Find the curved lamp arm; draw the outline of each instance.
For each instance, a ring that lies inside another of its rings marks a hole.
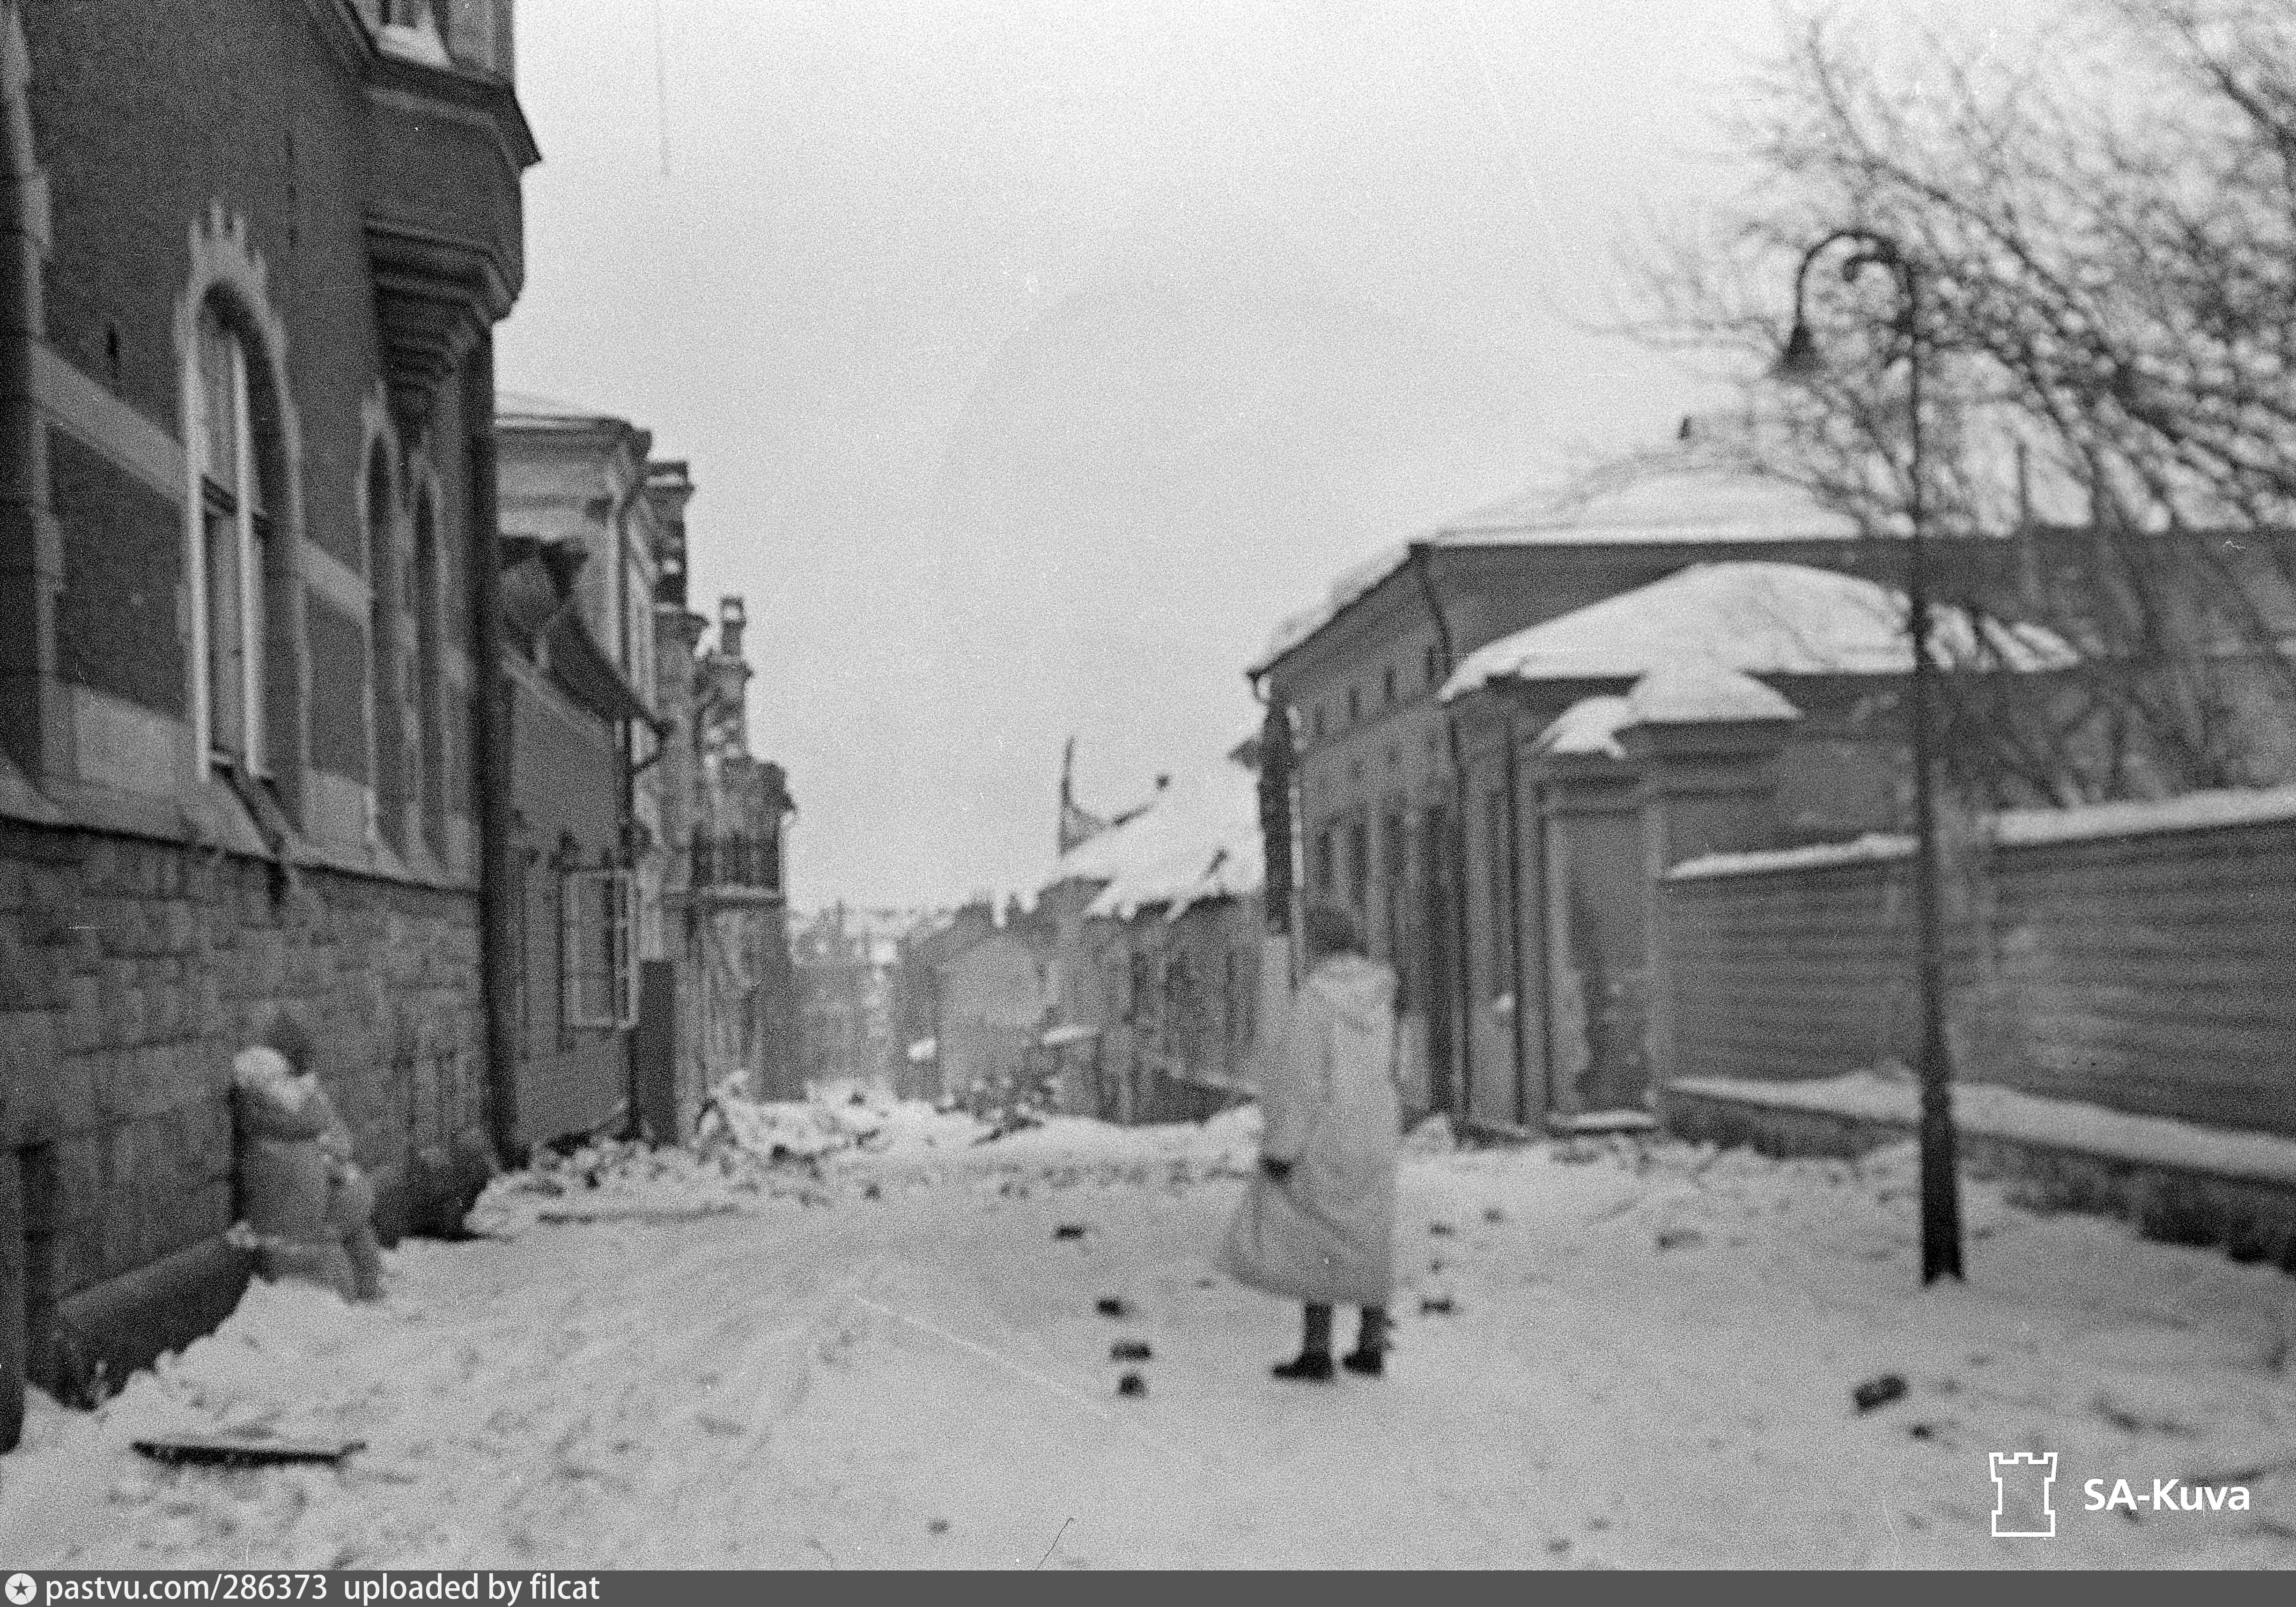
[[[1832,232],[1808,247],[1801,258],[1794,280],[1793,318],[1786,344],[1771,372],[1775,378],[1805,379],[1816,372],[1822,364],[1806,316],[1807,283],[1811,268],[1824,254],[1839,242],[1851,242],[1857,247],[1841,264],[1843,280],[1851,281],[1871,266],[1890,270],[1900,294],[1899,327],[1912,342],[1919,299],[1914,264],[1891,236],[1860,227],[1843,227]]]

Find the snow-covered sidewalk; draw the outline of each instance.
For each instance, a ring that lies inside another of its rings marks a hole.
[[[496,1185],[477,1217],[492,1238],[396,1250],[384,1303],[357,1309],[305,1288],[256,1287],[231,1322],[91,1415],[40,1406],[22,1449],[0,1460],[0,1553],[14,1566],[387,1566],[1867,1565],[2296,1565],[2296,1281],[2085,1218],[2035,1218],[1972,1185],[1970,1284],[1916,1289],[1909,1149],[1849,1166],[1628,1139],[1411,1157],[1404,1171],[1398,1347],[1386,1381],[1280,1384],[1265,1369],[1296,1344],[1296,1312],[1210,1275],[1208,1262],[1253,1150],[1249,1111],[1200,1127],[1121,1130],[1068,1119],[982,1145],[967,1118],[851,1106],[740,1115],[743,1144],[701,1159],[607,1151]],[[341,1469],[168,1470],[141,1461],[128,1441],[162,1428],[344,1436],[367,1442]],[[1992,1539],[1989,1451],[2057,1452],[2055,1539]],[[2244,1483],[2246,1511],[2085,1511],[2084,1484],[2125,1478],[2149,1502],[2156,1479]],[[1852,1389],[1887,1373],[1906,1382],[1903,1397],[1861,1414]],[[1116,1341],[1146,1343],[1149,1360],[1112,1362]],[[1136,1366],[1147,1393],[1120,1397],[1117,1379]]]

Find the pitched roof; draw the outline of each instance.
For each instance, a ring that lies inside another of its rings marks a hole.
[[[1618,472],[1593,475],[1562,487],[1538,489],[1455,520],[1442,532],[1447,539],[1464,542],[1538,543],[1820,540],[1852,538],[1863,534],[1856,520],[1824,506],[1803,489],[1775,480],[1720,470],[1693,467],[1661,472]]]
[[[1540,752],[1567,755],[1597,755],[1617,758],[1625,755],[1617,734],[1636,721],[1637,714],[1627,696],[1607,693],[1584,698],[1568,707],[1538,737],[1536,746]]]
[[[1904,674],[1911,668],[1904,594],[1873,581],[1802,565],[1763,561],[1729,561],[1693,564],[1664,578],[1496,640],[1467,657],[1441,691],[1447,701],[1496,680],[1635,680],[1659,666],[1702,658],[1745,674]],[[2073,655],[2060,639],[2040,627],[1986,621],[1984,660],[2016,670],[2033,670],[2067,664]],[[1932,639],[1940,661],[1966,664],[1975,659],[1976,636],[1964,612],[1939,608]]]
[[[1163,906],[1172,916],[1201,901],[1247,895],[1259,886],[1263,875],[1256,777],[1236,765],[1224,762],[1196,775],[1176,780],[1141,810],[1059,857],[1046,879],[1046,887],[1073,880],[1102,884],[1086,913],[1125,919],[1144,907]]]
[[[1800,712],[1781,693],[1741,670],[1704,660],[1681,660],[1655,668],[1636,682],[1627,700],[1635,724],[1668,724],[1799,719]]]
[[[1697,466],[1660,471],[1641,467],[1592,474],[1564,484],[1546,485],[1462,515],[1419,538],[1438,547],[1469,547],[1842,540],[1862,533],[1855,520],[1824,506],[1803,489],[1767,478]],[[1348,607],[1407,565],[1412,543],[1392,545],[1340,575],[1318,604],[1281,622],[1251,669],[1259,674],[1321,630]]]

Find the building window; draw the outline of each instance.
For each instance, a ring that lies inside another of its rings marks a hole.
[[[690,881],[697,887],[718,886],[772,892],[781,891],[780,844],[776,834],[719,833],[698,832],[690,844]]]
[[[1159,1045],[1167,1053],[1176,1054],[1193,1066],[1200,1062],[1201,1054],[1201,1026],[1193,974],[1185,955],[1168,957],[1165,965],[1161,988],[1161,1013],[1158,1035]]]
[[[625,562],[620,593],[623,617],[619,627],[623,670],[630,684],[643,692],[651,690],[655,676],[652,658],[653,595],[643,565],[633,553]]]
[[[1315,841],[1313,872],[1314,885],[1318,894],[1327,897],[1333,891],[1335,871],[1334,838],[1332,828],[1326,827],[1317,832]]]
[[[1488,992],[1494,1000],[1511,991],[1513,934],[1511,901],[1509,892],[1505,795],[1495,791],[1487,798],[1487,899],[1489,916],[1489,953],[1491,966]]]
[[[447,743],[440,635],[445,601],[437,525],[436,498],[427,484],[416,498],[412,599],[414,611],[415,748],[422,825],[434,849],[444,854],[445,846]]]
[[[1382,817],[1379,873],[1382,890],[1381,922],[1374,955],[1401,972],[1405,949],[1403,924],[1405,919],[1407,861],[1407,837],[1402,814],[1391,811]],[[1406,1002],[1399,992],[1398,1005]]]
[[[562,1018],[568,1028],[622,1030],[636,1024],[637,967],[635,963],[635,886],[632,873],[620,867],[563,871],[561,882]]]
[[[656,678],[653,627],[653,592],[643,567],[634,553],[625,561],[620,593],[623,617],[618,626],[623,672],[630,684],[649,704],[653,701]],[[627,733],[627,758],[632,765],[644,763],[660,741],[641,721],[631,721]]]
[[[534,914],[532,884],[537,870],[531,850],[520,854],[512,886],[513,950],[510,976],[512,996],[511,1014],[514,1024],[515,1058],[521,1061],[532,1057],[536,1045],[533,1017],[536,990],[530,969],[535,958],[535,935],[529,923]]]
[[[1367,826],[1362,820],[1350,822],[1347,829],[1347,893],[1349,903],[1360,912],[1367,899],[1369,878],[1369,835]]]
[[[1147,954],[1136,952],[1129,956],[1128,975],[1128,988],[1125,1020],[1128,1021],[1138,1021],[1146,1007],[1150,997],[1150,962]]]
[[[405,673],[399,642],[401,610],[397,542],[396,495],[386,446],[380,439],[370,449],[365,482],[367,576],[369,586],[370,774],[378,832],[384,840],[397,844],[403,835],[407,741]]]
[[[1223,955],[1222,979],[1222,1037],[1225,1063],[1232,1069],[1247,1038],[1243,1012],[1243,995],[1240,955],[1234,949],[1230,949]]]
[[[264,424],[254,388],[258,369],[247,341],[211,298],[201,310],[195,343],[193,399],[193,459],[198,473],[199,554],[196,577],[202,691],[200,710],[211,763],[258,777],[268,775],[265,734],[267,709],[267,593],[273,537]]]
[[[1382,693],[1384,705],[1393,706],[1398,700],[1398,678],[1394,667],[1390,666],[1382,669]]]

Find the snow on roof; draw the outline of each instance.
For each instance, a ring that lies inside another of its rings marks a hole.
[[[2147,833],[2296,822],[2296,785],[2251,791],[2210,791],[2163,800],[2116,802],[2062,808],[2030,808],[2004,811],[1992,817],[1990,840],[2001,847],[2028,846]],[[1667,873],[1671,881],[1798,870],[1909,856],[1915,848],[1911,837],[1875,833],[1845,843],[1819,844],[1785,849],[1710,854],[1685,862]]]
[[[1866,579],[1802,565],[1759,560],[1695,563],[1664,578],[1499,639],[1471,654],[1442,689],[1447,701],[1498,679],[1537,680],[1634,679],[1661,665],[1700,656],[1747,674],[1904,674],[1912,664],[1904,630],[1906,604],[1903,593]],[[2040,627],[1986,621],[1986,659],[2021,671],[2069,664],[2073,655],[2059,638]],[[1966,613],[1942,608],[1935,612],[1932,640],[1945,662],[1971,662],[1975,637]]]
[[[1239,767],[1224,762],[1196,775],[1176,780],[1137,815],[1082,843],[1057,860],[1046,885],[1078,879],[1103,884],[1086,912],[1092,915],[1128,918],[1143,907],[1166,905],[1174,917],[1198,902],[1249,894],[1261,883],[1262,867],[1256,777]]]
[[[1352,603],[1371,591],[1409,562],[1409,544],[1397,543],[1342,572],[1331,585],[1324,599],[1312,607],[1286,617],[1276,627],[1253,670],[1261,670],[1316,633]]]
[[[1623,758],[1624,751],[1616,734],[1637,718],[1628,697],[1615,694],[1601,694],[1582,699],[1570,706],[1537,738],[1536,748],[1540,752],[1571,755],[1590,754]]]
[[[1462,546],[1651,542],[1664,543],[1845,539],[1863,534],[1854,519],[1820,505],[1807,491],[1775,480],[1700,466],[1657,472],[1639,464],[1629,471],[1612,470],[1545,485],[1457,517],[1422,537],[1431,545]],[[1286,618],[1275,629],[1252,671],[1263,670],[1327,625],[1347,607],[1406,565],[1411,544],[1392,545],[1340,575],[1318,605]]]
[[[1774,479],[1710,468],[1688,467],[1658,473],[1643,468],[1591,475],[1561,488],[1541,489],[1479,512],[1444,528],[1443,537],[1461,543],[1758,541],[1851,539],[1865,534],[1855,519],[1823,505],[1803,488]]]
[[[1912,837],[1882,833],[1867,833],[1852,841],[1814,844],[1784,849],[1717,852],[1686,860],[1667,873],[1667,881],[1681,881],[1821,868],[1852,864],[1892,860],[1910,857],[1915,846]]]
[[[2037,808],[2005,811],[1996,817],[1992,829],[1993,841],[2003,846],[2038,844],[2171,831],[2201,830],[2244,824],[2296,821],[2296,785],[2253,791],[2208,791],[2163,800],[2117,802],[2062,808]]]
[[[1659,667],[1639,679],[1627,698],[1635,723],[1695,723],[1800,718],[1800,712],[1784,695],[1742,672],[1710,660],[1690,659]]]
[[[498,418],[529,418],[537,420],[625,422],[619,415],[603,409],[533,392],[499,388],[496,394],[496,414]]]
[[[2158,801],[2128,801],[2055,808],[2043,808],[2004,811],[1992,817],[1990,840],[2001,847],[2028,846],[2147,833],[2296,822],[2296,785],[2251,791],[2210,791]],[[1874,833],[1846,843],[1819,844],[1785,849],[1710,854],[1684,862],[1667,873],[1671,881],[1798,870],[1910,856],[1915,844],[1909,836]]]

